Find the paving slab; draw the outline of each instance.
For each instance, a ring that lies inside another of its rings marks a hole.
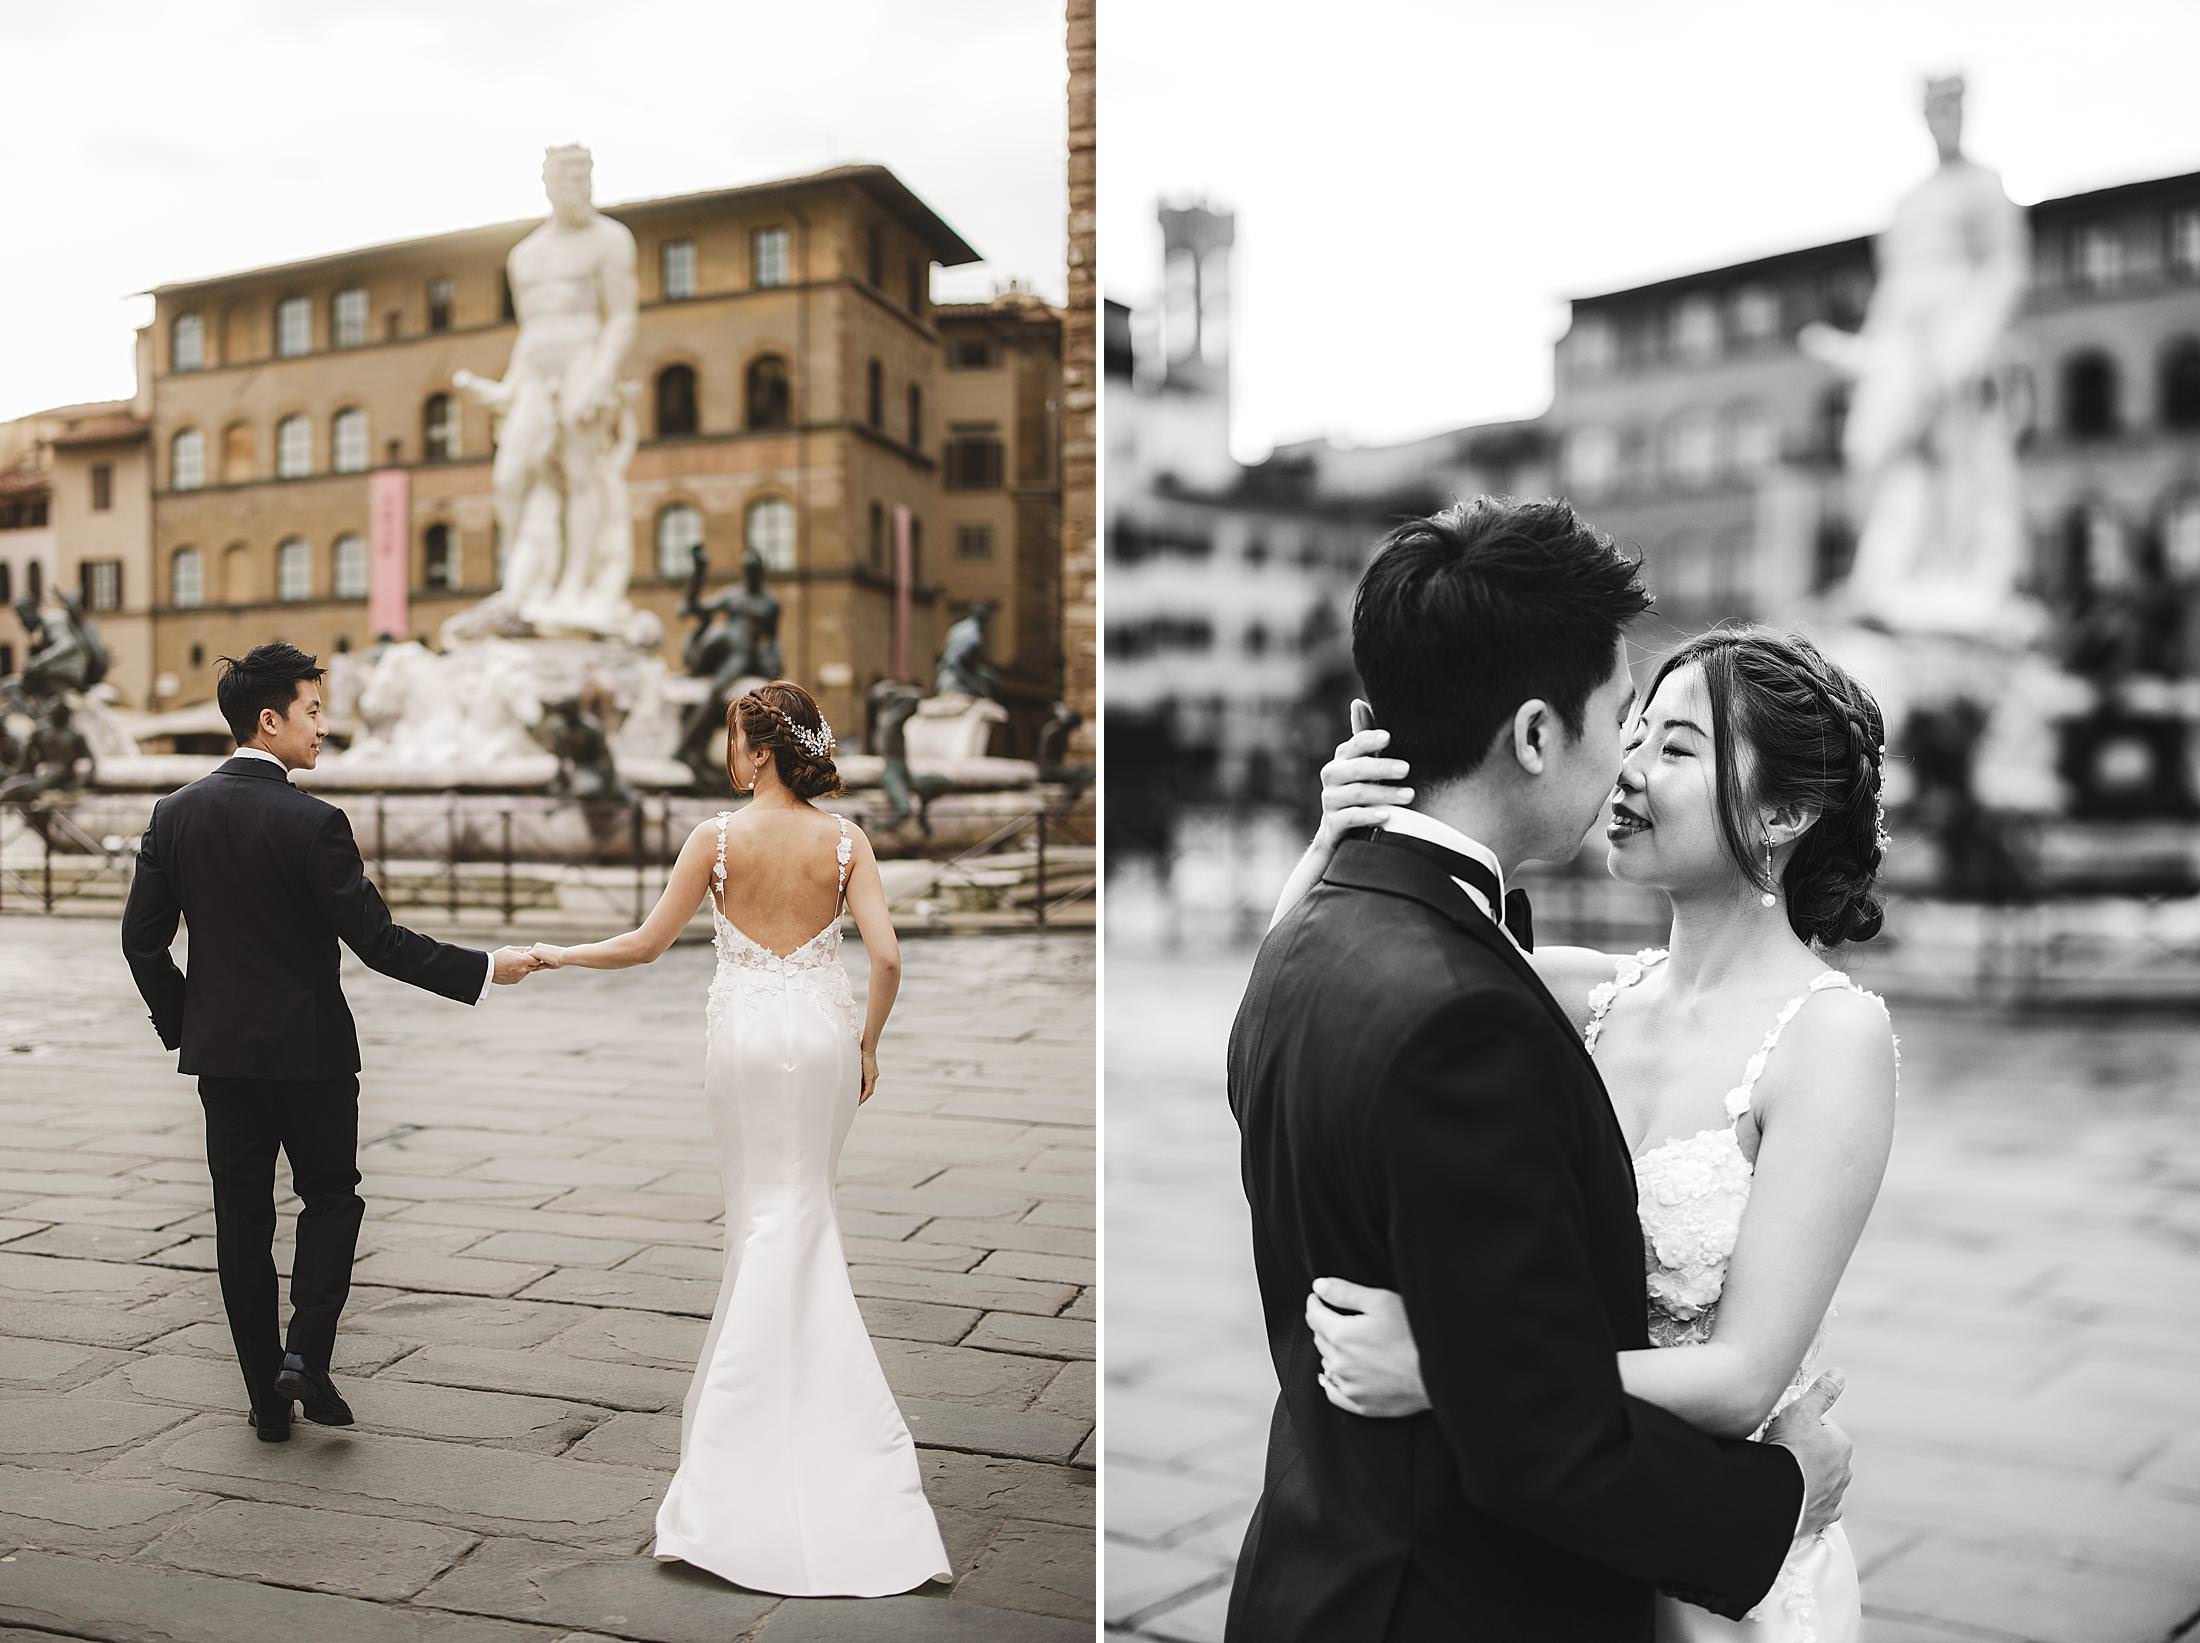
[[[105,923],[0,918],[0,1008],[32,1050],[0,1075],[0,1126],[17,1144],[0,1164],[0,1639],[74,1637],[124,1643],[627,1643],[662,1638],[1019,1642],[1088,1637],[1098,1523],[1089,1363],[1000,1328],[1017,1318],[1090,1337],[1094,1298],[1091,935],[909,942],[884,1094],[863,1112],[846,1151],[838,1209],[865,1320],[909,1419],[959,1583],[877,1602],[778,1599],[647,1557],[655,1508],[678,1458],[679,1413],[714,1301],[726,1234],[699,1084],[708,948],[676,948],[654,968],[504,989],[479,1011],[436,1009],[425,1033],[417,995],[344,963],[363,1042],[361,1251],[333,1365],[358,1424],[337,1430],[297,1420],[286,1444],[260,1444],[250,1429],[219,1294],[196,1095],[153,1043]],[[277,1268],[288,1271],[298,1205],[279,1169]],[[975,987],[993,1019],[983,1038],[955,1031]],[[1002,1250],[1040,1261],[980,1267]]]

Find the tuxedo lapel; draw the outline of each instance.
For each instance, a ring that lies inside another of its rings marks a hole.
[[[1368,840],[1347,840],[1339,846],[1323,876],[1323,882],[1375,893],[1402,896],[1423,903],[1452,921],[1472,939],[1494,951],[1563,1029],[1566,1037],[1588,1062],[1578,1026],[1552,996],[1523,953],[1496,922],[1481,911],[1442,868],[1419,854]]]

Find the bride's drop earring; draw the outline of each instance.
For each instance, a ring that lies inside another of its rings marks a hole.
[[[1767,870],[1766,876],[1769,883],[1776,883],[1773,864],[1773,847],[1768,833],[1766,837]],[[1773,890],[1768,888],[1760,897],[1761,905],[1767,908],[1775,907],[1778,898]]]

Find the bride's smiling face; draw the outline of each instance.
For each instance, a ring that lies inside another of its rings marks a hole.
[[[1616,879],[1670,891],[1710,887],[1740,878],[1726,850],[1720,830],[1711,702],[1699,667],[1687,664],[1667,674],[1628,733],[1624,758],[1607,814],[1608,869]]]

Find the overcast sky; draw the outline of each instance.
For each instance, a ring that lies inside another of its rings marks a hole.
[[[1922,75],[1958,67],[1968,75],[1968,147],[2021,201],[2200,167],[2200,116],[2192,76],[2200,57],[2200,7],[2189,0],[2102,0],[2048,5],[2022,0],[1850,0],[1850,4],[1776,5],[1760,0],[1554,0],[1509,4],[1486,0],[1271,0],[1258,11],[1172,0],[1104,0],[1101,39],[1102,273],[1107,295],[1136,303],[1158,284],[1157,198],[1199,194],[1236,211],[1233,445],[1252,460],[1280,441],[1321,434],[1374,444],[1467,423],[1538,414],[1550,401],[1551,343],[1565,326],[1564,298],[1875,230],[1934,161],[1919,110]]]
[[[1061,302],[1066,201],[1064,21],[1049,0],[835,0],[830,6],[722,0],[189,0],[0,0],[0,150],[8,159],[0,276],[0,417],[132,392],[132,331],[151,311],[128,294],[164,283],[542,213],[541,150],[574,140],[594,149],[596,198],[605,203],[761,181],[860,160],[887,164],[988,260],[934,278],[941,299],[982,297],[1011,275]]]

